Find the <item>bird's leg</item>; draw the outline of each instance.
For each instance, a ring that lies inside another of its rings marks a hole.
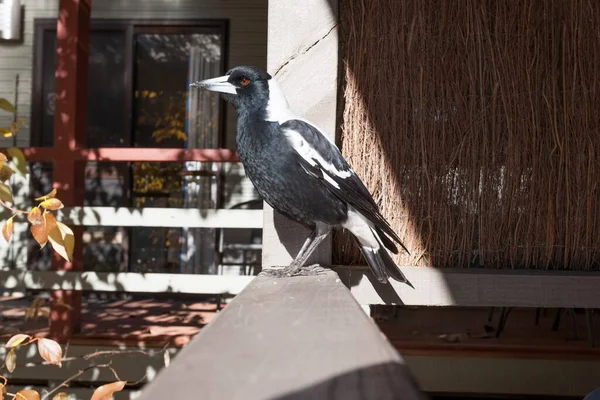
[[[325,270],[317,264],[306,266],[304,265],[308,259],[320,244],[327,236],[331,230],[328,226],[319,224],[310,234],[295,258],[289,265],[281,270],[263,270],[263,273],[267,275],[279,277],[288,277],[296,275],[317,275]]]

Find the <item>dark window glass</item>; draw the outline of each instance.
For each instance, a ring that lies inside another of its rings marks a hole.
[[[87,147],[110,147],[127,146],[129,134],[126,125],[125,107],[126,103],[125,72],[125,37],[123,31],[91,31],[90,36],[88,85],[87,132]],[[55,94],[56,42],[56,30],[45,30],[43,36],[43,71],[42,94],[42,129],[40,146],[53,146],[54,104]]]
[[[217,97],[208,95],[196,90],[188,91],[189,83],[219,74],[221,66],[221,36],[214,34],[137,34],[135,38],[136,47],[134,111],[134,142],[136,147],[163,147],[214,148],[219,146],[219,111]]]

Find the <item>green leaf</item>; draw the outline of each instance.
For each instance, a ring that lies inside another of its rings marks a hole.
[[[1,109],[10,113],[16,113],[16,109],[9,101],[4,98],[0,98],[0,109]]]
[[[0,183],[0,200],[7,202],[13,203],[12,191],[11,190],[9,186],[3,183]]]
[[[12,161],[14,165],[16,170],[23,176],[27,176],[27,168],[25,156],[21,150],[17,148],[12,147],[6,149],[7,153],[12,157]]]

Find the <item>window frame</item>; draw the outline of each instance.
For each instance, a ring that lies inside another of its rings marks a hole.
[[[116,31],[123,32],[125,36],[125,76],[124,80],[125,94],[125,126],[127,131],[123,133],[123,147],[132,147],[134,115],[133,110],[135,76],[136,34],[166,34],[189,33],[216,33],[222,35],[220,68],[223,72],[228,64],[229,34],[229,21],[224,19],[92,19],[90,25],[90,31]],[[30,128],[30,140],[31,146],[43,146],[43,118],[43,93],[44,59],[43,54],[44,34],[49,31],[56,31],[57,25],[57,18],[35,18],[34,24],[31,105]],[[219,120],[220,126],[217,141],[218,147],[223,148],[226,142],[225,136],[227,119],[225,103],[221,100],[219,104]]]

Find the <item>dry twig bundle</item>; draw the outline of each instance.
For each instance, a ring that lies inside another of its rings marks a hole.
[[[587,270],[600,270],[600,3],[594,0],[576,1],[515,0],[508,2],[492,0],[441,1],[433,0],[350,0],[341,3],[341,36],[345,76],[342,151],[371,190],[385,214],[413,254],[395,258],[402,265],[452,267],[525,268]],[[334,261],[340,264],[364,264],[349,237],[336,237]]]

